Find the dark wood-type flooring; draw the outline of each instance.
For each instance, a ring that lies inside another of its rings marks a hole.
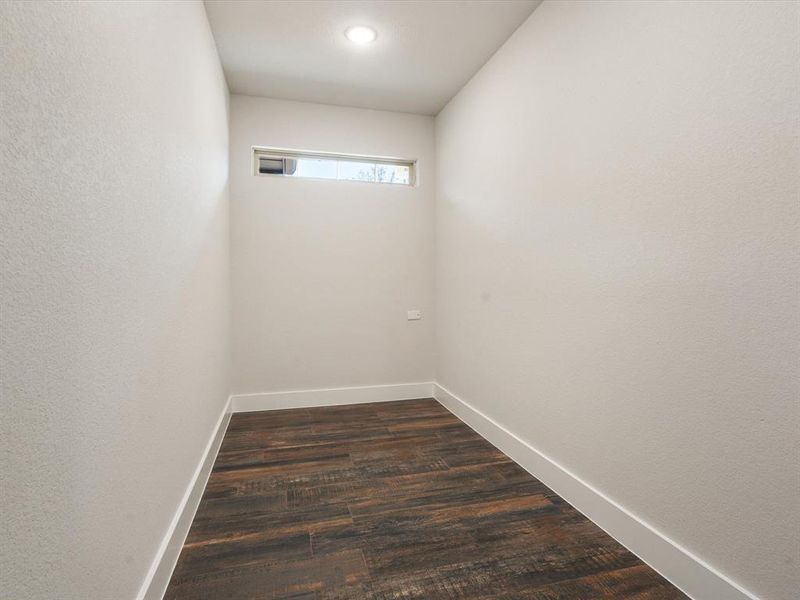
[[[169,599],[350,600],[447,600],[673,599],[686,597],[618,543],[432,399],[234,414],[165,597]]]

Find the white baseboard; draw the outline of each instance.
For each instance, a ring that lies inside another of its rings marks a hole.
[[[232,412],[243,412],[312,407],[403,400],[433,397],[433,382],[428,382],[414,383],[304,390],[232,395]]]
[[[535,477],[541,481],[694,600],[759,600],[755,596],[624,508],[465,401],[459,398],[440,385],[434,384],[434,397],[446,408]]]
[[[206,446],[197,467],[181,500],[137,596],[137,600],[162,600],[198,507],[231,416],[231,397],[229,397]]]

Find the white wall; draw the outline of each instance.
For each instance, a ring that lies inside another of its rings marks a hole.
[[[17,599],[126,599],[135,597],[227,399],[228,313],[227,92],[202,4],[194,2],[90,3],[4,2],[0,4],[0,126],[2,300],[2,409],[0,413],[0,523],[0,596]]]
[[[784,2],[746,3],[544,2],[437,118],[437,381],[762,598],[788,600],[800,590],[800,500],[798,474],[798,397],[798,219],[800,4]]]
[[[434,155],[432,117],[266,99],[235,95],[231,97],[231,150],[232,392],[244,393],[427,381],[433,376],[433,223]],[[251,146],[268,146],[419,159],[419,185],[414,187],[252,175]],[[422,309],[422,321],[407,321],[406,309]]]

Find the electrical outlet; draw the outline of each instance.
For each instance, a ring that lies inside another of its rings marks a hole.
[[[421,310],[415,309],[417,310],[408,310],[407,313],[407,319],[410,320],[418,320],[422,319],[422,315]]]

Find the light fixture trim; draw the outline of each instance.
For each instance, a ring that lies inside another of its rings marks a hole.
[[[344,33],[346,38],[353,43],[363,45],[374,42],[377,38],[377,32],[373,28],[363,25],[354,25],[347,28]]]

